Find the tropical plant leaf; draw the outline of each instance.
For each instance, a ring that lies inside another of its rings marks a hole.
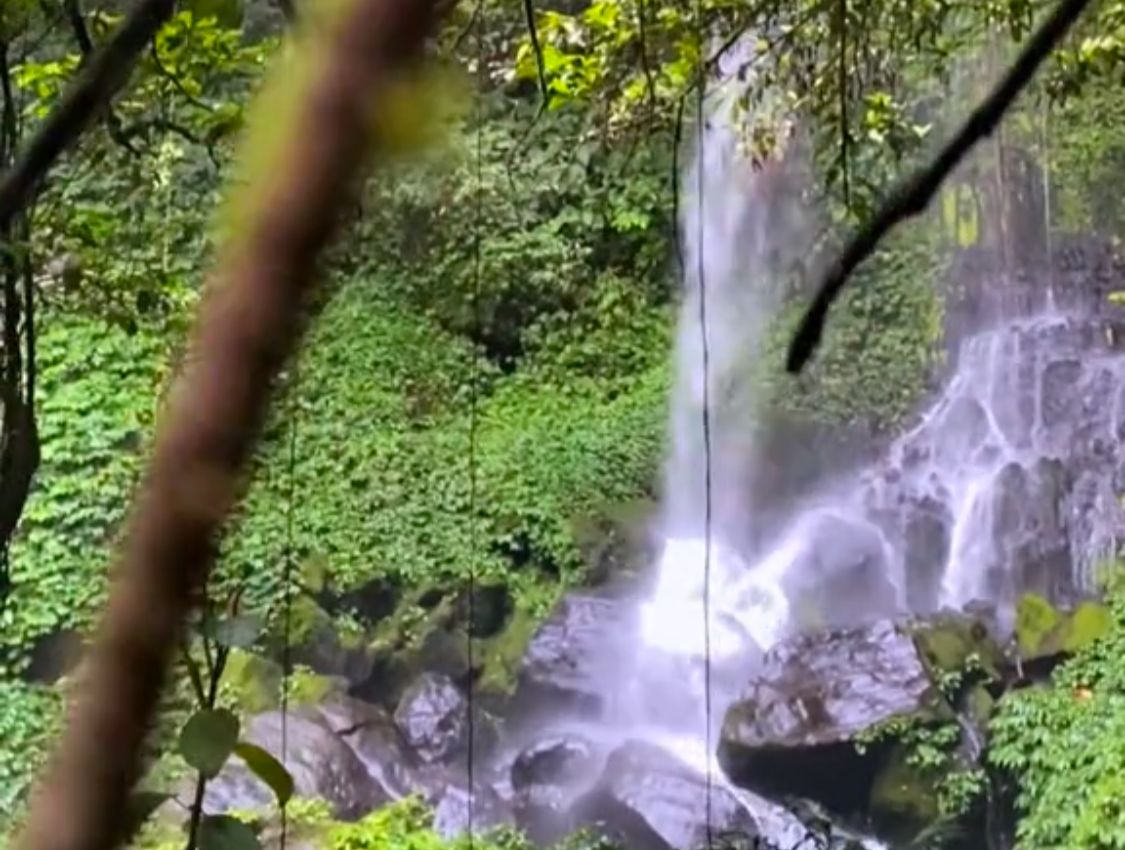
[[[198,850],[261,850],[261,842],[251,826],[229,815],[210,815],[203,818],[200,824],[197,846]]]
[[[203,709],[192,715],[181,730],[179,741],[179,751],[189,764],[207,778],[213,778],[218,775],[237,743],[240,723],[234,714],[224,709]]]
[[[290,773],[271,753],[252,743],[241,741],[236,744],[234,751],[245,763],[252,772],[273,790],[280,806],[284,806],[292,796],[294,789],[294,781]]]

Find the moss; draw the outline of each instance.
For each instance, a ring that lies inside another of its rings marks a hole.
[[[1080,604],[1069,617],[1069,627],[1063,640],[1063,649],[1068,652],[1073,652],[1090,645],[1107,634],[1112,626],[1112,615],[1107,606],[1096,602],[1088,601]]]
[[[1048,600],[1038,594],[1028,593],[1022,596],[1017,604],[1016,615],[1016,635],[1020,651],[1025,657],[1034,657],[1042,654],[1048,637],[1055,633],[1063,617]]]
[[[282,671],[279,665],[260,656],[235,648],[229,654],[223,676],[223,686],[243,713],[252,714],[276,708],[279,704]]]
[[[951,674],[963,672],[974,666],[991,678],[999,678],[1003,660],[1002,650],[991,638],[982,624],[977,621],[962,617],[951,616],[938,618],[913,628],[912,635],[919,652],[935,680],[940,680],[943,674]]]
[[[500,695],[509,695],[514,691],[521,661],[527,646],[539,623],[533,613],[525,608],[517,608],[504,629],[496,636],[480,643],[478,654],[484,664],[480,682],[481,690]]]
[[[294,644],[300,644],[311,640],[321,628],[326,627],[334,631],[334,625],[330,616],[314,599],[307,595],[302,594],[293,600],[289,626],[289,639]]]
[[[965,698],[965,711],[971,721],[979,728],[985,728],[996,706],[996,700],[983,685],[978,684],[970,689]]]
[[[1098,602],[1088,601],[1081,603],[1071,612],[1059,611],[1044,598],[1035,594],[1025,594],[1020,600],[1017,609],[1017,637],[1021,655],[1026,659],[1042,658],[1064,653],[1071,653],[1089,645],[1106,634],[1112,625],[1112,615],[1106,606]]]
[[[937,784],[933,776],[909,763],[910,751],[907,745],[899,744],[891,752],[876,776],[871,789],[869,809],[879,828],[879,832],[896,847],[909,842],[941,817]]]
[[[290,678],[290,695],[293,705],[306,705],[323,703],[331,697],[346,691],[346,682],[337,677],[319,675],[305,668],[297,667]]]

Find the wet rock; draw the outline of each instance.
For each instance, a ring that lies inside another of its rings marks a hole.
[[[418,677],[402,696],[394,715],[394,720],[411,752],[423,764],[449,764],[465,759],[471,742],[474,752],[474,757],[479,760],[486,758],[497,742],[499,731],[495,720],[488,715],[475,709],[470,729],[469,704],[464,695],[449,677],[435,673],[424,673]]]
[[[467,834],[474,834],[514,823],[512,815],[494,790],[483,784],[477,786],[472,796],[464,785],[448,783],[440,790],[434,803],[434,830],[445,838],[450,839]]]
[[[937,463],[942,464],[957,462],[964,457],[971,454],[982,445],[989,432],[988,416],[981,404],[975,399],[963,396],[955,400],[937,427],[934,434],[935,444],[934,456]]]
[[[1077,360],[1060,360],[1048,364],[1044,370],[1041,381],[1041,421],[1049,429],[1057,428],[1066,424],[1077,407],[1080,395],[1080,380],[1082,376],[1082,364]]]
[[[782,840],[773,842],[781,850],[799,850],[805,846],[813,850],[867,850],[861,834],[840,823],[839,818],[814,801],[805,799],[794,798],[787,801],[786,806],[787,810],[803,827],[799,835],[791,834]]]
[[[437,674],[428,673],[420,676],[404,693],[393,717],[407,744],[421,761],[427,763],[448,760],[467,749],[469,740],[468,706],[464,696],[448,677]]]
[[[600,760],[589,740],[574,735],[555,735],[535,742],[524,748],[516,757],[510,769],[510,782],[516,822],[534,843],[541,846],[553,845],[562,839],[571,829],[569,810],[579,795],[590,787],[597,778]]]
[[[526,747],[518,754],[511,768],[512,787],[518,791],[537,785],[563,785],[588,779],[597,762],[597,757],[592,744],[584,738],[569,733],[545,738]]]
[[[884,541],[878,528],[871,523],[856,521],[831,513],[824,513],[810,520],[802,536],[808,541],[802,554],[787,576],[787,586],[792,596],[819,613],[820,621],[827,626],[842,625],[895,614],[897,610],[897,594],[889,579]]]
[[[813,799],[842,810],[862,809],[875,767],[871,760],[860,757],[852,743],[859,734],[898,715],[932,718],[942,715],[943,704],[910,633],[887,620],[867,626],[791,638],[767,653],[761,670],[728,710],[722,728],[718,753],[721,765],[734,783],[769,796],[797,796]]]
[[[378,782],[391,799],[400,799],[415,792],[419,784],[416,761],[394,720],[385,709],[356,699],[342,698],[317,707],[318,712],[328,726],[345,741],[363,764],[370,776]]]
[[[325,799],[331,806],[337,819],[354,820],[389,802],[391,798],[368,773],[360,759],[320,716],[312,712],[290,713],[286,719],[287,750],[282,754],[282,715],[278,712],[270,712],[251,718],[242,736],[284,762],[294,781],[296,792],[299,796]],[[220,813],[232,810],[250,810],[267,809],[275,805],[272,791],[252,774],[238,758],[232,758],[217,778],[208,784],[205,800],[205,810],[210,813]]]
[[[914,501],[907,510],[903,531],[904,561],[907,605],[910,611],[921,614],[930,613],[937,609],[942,578],[949,555],[951,539],[952,517],[948,508],[933,497],[924,497]]]
[[[1070,540],[1064,510],[1072,483],[1064,466],[1057,460],[1041,459],[1029,470],[1015,463],[1008,464],[999,473],[994,484],[992,533],[994,550],[999,558],[993,567],[1000,574],[989,583],[993,597],[1011,601],[1015,592],[1034,589],[1056,599],[1065,595],[1072,580]]]
[[[627,742],[609,756],[603,774],[594,787],[577,801],[571,811],[571,823],[588,827],[629,850],[694,850],[707,845],[707,786],[705,777],[660,748],[647,743]],[[711,826],[720,844],[727,846],[753,846],[760,833],[755,819],[730,791],[717,784],[711,794]]]
[[[513,714],[529,722],[535,717],[567,713],[598,718],[606,707],[607,682],[620,681],[624,671],[622,659],[611,648],[629,646],[634,639],[637,624],[636,613],[625,602],[605,596],[586,594],[569,594],[533,636],[522,659],[516,692],[513,699]]]

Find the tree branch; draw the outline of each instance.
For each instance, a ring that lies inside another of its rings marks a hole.
[[[47,173],[64,151],[74,144],[99,111],[123,87],[141,51],[174,10],[176,0],[139,0],[124,22],[102,49],[92,56],[83,71],[10,169],[0,180],[0,230],[4,229],[14,216],[28,201]]]
[[[1062,0],[1028,42],[1008,72],[929,165],[892,192],[874,218],[853,236],[842,254],[826,274],[790,345],[786,367],[790,373],[799,373],[819,344],[829,310],[854,269],[872,254],[882,240],[898,224],[923,212],[947,177],[978,142],[992,133],[1018,95],[1028,84],[1043,61],[1051,52],[1089,4],[1089,0]]]
[[[533,0],[523,0],[523,8],[531,46],[536,60],[538,82],[541,96],[541,110],[545,109],[549,101],[549,92],[543,55],[539,39],[533,4]]]
[[[396,85],[405,69],[420,58],[422,45],[432,29],[433,0],[352,0],[321,33],[307,86],[293,93],[285,131],[269,168],[254,167],[239,219],[211,280],[193,338],[193,352],[178,383],[153,450],[143,490],[131,516],[104,617],[87,658],[82,691],[17,846],[22,850],[110,850],[123,838],[127,797],[141,771],[141,753],[170,660],[182,637],[189,610],[200,597],[215,556],[219,531],[235,501],[279,371],[299,341],[316,274],[318,256],[327,242],[372,141],[374,100]]]

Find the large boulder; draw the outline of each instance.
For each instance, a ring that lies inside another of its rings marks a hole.
[[[253,717],[246,725],[244,738],[268,751],[284,764],[293,778],[296,793],[302,797],[321,798],[330,804],[336,817],[343,820],[354,820],[391,801],[391,797],[368,772],[361,760],[321,717],[312,713],[291,713],[284,719],[286,746],[282,753],[283,721],[281,713],[274,711]],[[274,806],[273,792],[246,768],[239,758],[232,758],[224,767],[219,776],[207,785],[203,808],[209,813],[221,813],[233,810],[264,810]]]
[[[590,741],[576,734],[554,734],[537,740],[522,749],[510,767],[510,784],[517,823],[538,846],[550,846],[562,839],[570,829],[569,814],[574,801],[596,781],[601,764],[601,756]]]
[[[449,840],[463,835],[489,831],[512,823],[512,814],[499,796],[487,784],[477,784],[471,795],[465,783],[447,782],[433,801],[434,811],[434,830]]]
[[[795,637],[778,645],[767,654],[759,672],[727,712],[722,728],[718,755],[725,772],[737,784],[768,795],[807,797],[846,810],[863,808],[876,764],[858,754],[854,742],[862,733],[897,717],[937,717],[945,706],[910,631],[888,620],[866,626]]]
[[[345,741],[363,764],[367,771],[381,786],[389,797],[397,800],[414,793],[418,786],[418,762],[410,750],[394,720],[385,709],[356,699],[341,697],[315,708],[325,723]]]
[[[512,708],[513,715],[529,722],[545,715],[574,714],[590,718],[602,717],[607,708],[607,683],[620,682],[627,669],[622,654],[613,651],[613,647],[629,647],[636,632],[637,622],[635,609],[627,603],[611,597],[591,594],[571,594],[567,595],[531,639],[522,661]]]
[[[492,718],[474,708],[471,722],[469,703],[465,696],[449,677],[434,673],[424,673],[418,677],[403,695],[395,712],[394,719],[410,752],[423,764],[451,764],[465,759],[471,743],[474,758],[481,761],[488,756],[498,739],[498,730]]]
[[[596,785],[576,802],[571,811],[571,824],[592,829],[620,846],[636,850],[694,850],[707,846],[709,829],[718,846],[737,847],[764,847],[756,820],[731,791],[716,781],[710,790],[710,807],[708,803],[708,789],[706,777],[655,745],[632,741],[624,744],[609,755],[603,773]]]

